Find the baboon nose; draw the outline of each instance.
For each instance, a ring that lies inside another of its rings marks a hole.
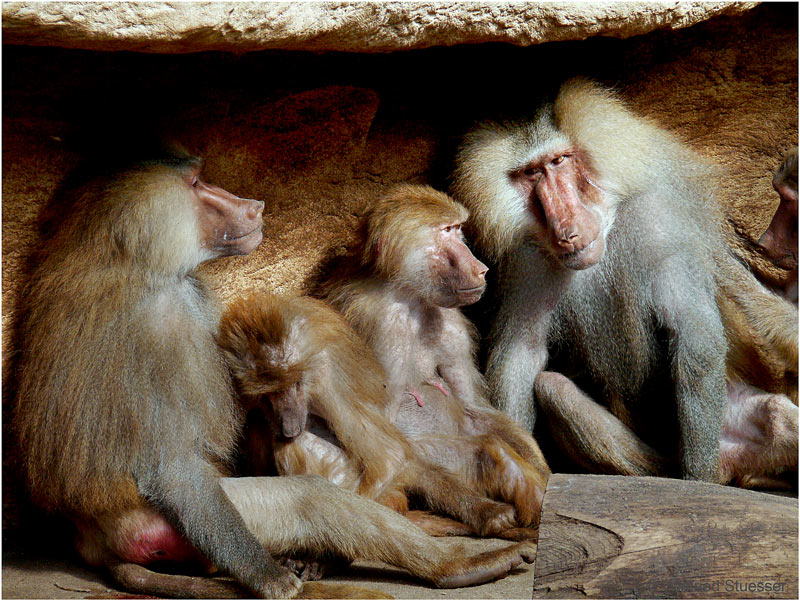
[[[488,267],[484,264],[478,260],[474,259],[472,269],[473,274],[477,279],[482,281],[485,279],[485,275],[488,271]]]
[[[261,215],[265,206],[265,202],[260,200],[252,200],[249,207],[248,214],[249,218],[254,219]]]
[[[560,234],[557,239],[557,245],[567,252],[573,252],[581,248],[581,234],[573,230],[572,230]]]

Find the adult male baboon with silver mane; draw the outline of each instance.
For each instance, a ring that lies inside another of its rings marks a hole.
[[[745,413],[732,412],[726,397],[726,333],[717,300],[720,282],[741,276],[745,268],[733,260],[723,242],[714,196],[716,169],[670,134],[631,112],[613,93],[585,79],[566,81],[553,102],[543,104],[529,121],[481,124],[468,134],[458,154],[452,193],[470,209],[479,246],[499,263],[499,311],[493,323],[487,373],[494,404],[531,429],[536,417],[534,402],[543,410],[555,441],[567,456],[589,471],[641,475],[666,474],[711,481],[741,476],[741,466],[753,460],[753,449],[738,443],[737,435],[753,425],[763,438],[759,453],[770,460],[752,469],[760,473],[777,472],[797,461],[797,409],[784,395],[768,395]],[[750,278],[744,281],[765,307],[779,301]],[[776,309],[797,347],[796,325],[782,306]],[[723,449],[721,476],[720,435],[735,442]],[[794,448],[794,459],[787,459],[786,448]]]

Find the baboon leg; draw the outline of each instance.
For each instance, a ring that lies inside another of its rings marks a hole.
[[[437,515],[427,511],[413,510],[404,514],[409,520],[420,528],[426,533],[432,536],[473,536],[477,534],[474,529],[463,523],[444,516]],[[538,541],[538,528],[510,528],[492,535],[493,538],[515,541]]]
[[[444,516],[438,515],[429,511],[416,510],[412,510],[405,513],[405,517],[426,533],[432,536],[470,536],[475,534],[475,530],[469,526],[457,520]]]
[[[728,401],[720,444],[720,468],[723,482],[732,482],[745,488],[786,487],[788,482],[779,477],[783,471],[796,471],[798,466],[798,407],[785,395],[768,393],[747,384],[739,382],[728,382]]]
[[[546,487],[546,476],[535,469],[508,444],[495,434],[480,434],[476,435],[427,435],[415,437],[412,441],[421,455],[454,473],[470,490],[513,506],[517,517],[508,528],[535,526],[538,522],[543,494]],[[518,540],[518,533],[510,535],[512,540]],[[502,537],[499,532],[494,534]]]
[[[537,403],[547,416],[553,436],[560,449],[575,462],[590,472],[639,476],[657,476],[666,474],[669,465],[662,456],[638,438],[635,433],[610,412],[587,396],[570,380],[562,374],[544,371],[538,375],[534,387]]]
[[[499,549],[470,556],[461,543],[445,538],[430,537],[401,515],[371,500],[342,489],[317,476],[298,476],[278,478],[223,478],[219,482],[249,528],[272,555],[287,555],[302,549],[313,553],[339,556],[350,561],[360,559],[377,560],[402,568],[438,587],[447,588],[473,585],[503,577],[520,564],[534,561],[536,545],[529,542],[521,542]]]
[[[512,504],[516,511],[517,523],[522,526],[538,525],[541,506],[546,485],[546,479],[518,454],[512,447],[495,435],[485,435],[478,438],[477,470],[480,480],[490,496]]]
[[[429,507],[436,511],[451,515],[464,522],[481,536],[492,536],[516,526],[515,509],[510,505],[498,502],[475,492],[443,467],[432,465],[428,465],[414,471],[414,480],[409,483],[409,490],[422,496]]]

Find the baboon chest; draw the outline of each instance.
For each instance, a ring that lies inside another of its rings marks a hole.
[[[661,379],[658,365],[666,359],[665,346],[659,338],[651,311],[641,299],[629,291],[624,280],[617,280],[614,285],[594,285],[571,291],[559,304],[550,332],[550,369],[557,369],[574,378],[582,378],[591,389],[586,391],[607,397],[615,395],[628,399],[635,399],[643,387],[654,379]]]
[[[396,355],[387,362],[393,384],[393,399],[392,420],[398,428],[407,435],[435,432],[447,434],[457,434],[453,413],[457,400],[437,369],[441,361],[447,361],[447,353],[442,348],[442,339],[447,333],[446,325],[441,319],[429,319],[410,320],[405,328],[397,330],[395,340],[400,341],[403,352]]]

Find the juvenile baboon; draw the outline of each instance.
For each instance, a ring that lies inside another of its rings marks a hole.
[[[515,525],[514,508],[474,493],[446,470],[421,459],[403,434],[383,416],[390,405],[384,372],[362,340],[333,308],[311,297],[282,297],[264,292],[245,296],[232,303],[222,316],[218,340],[228,363],[245,410],[261,410],[268,415],[266,422],[271,428],[266,446],[272,450],[279,475],[316,474],[400,512],[408,513],[410,494],[421,497],[427,507],[459,519],[479,534],[518,538],[518,530],[502,535]],[[444,520],[434,531],[453,526],[450,520]],[[424,524],[437,523],[431,518],[425,517]]]
[[[715,168],[668,133],[630,111],[613,93],[589,81],[574,78],[562,86],[554,101],[542,104],[528,121],[481,124],[468,133],[458,153],[452,192],[471,210],[480,245],[499,265],[498,289],[501,306],[493,322],[487,372],[493,403],[528,429],[534,428],[537,404],[546,415],[549,430],[562,452],[588,471],[641,475],[674,473],[688,479],[720,480],[720,438],[726,413],[726,334],[718,305],[719,281],[738,268],[723,242],[714,200]],[[796,419],[796,406],[780,406],[777,416],[788,423]],[[744,436],[748,424],[733,420],[725,425]],[[796,449],[796,434],[783,434]]]
[[[798,150],[796,145],[788,151],[781,165],[774,175],[772,182],[774,189],[778,192],[780,199],[778,206],[771,222],[767,229],[757,242],[766,252],[766,256],[779,267],[789,271],[790,275],[784,286],[783,295],[792,302],[797,303],[798,239]]]
[[[757,242],[752,240],[749,234],[735,221],[729,217],[728,240],[731,246],[764,287],[797,306],[797,197],[797,147],[793,147],[786,154],[781,164],[773,176],[772,185],[779,196],[778,204],[769,225]]]
[[[728,404],[721,442],[722,479],[745,487],[786,486],[786,480],[774,477],[787,469],[797,470],[797,409],[789,403],[797,404],[798,365],[796,288],[797,274],[797,147],[790,149],[773,178],[773,186],[780,195],[780,201],[773,219],[758,245],[750,243],[745,246],[769,259],[770,264],[789,272],[778,285],[757,261],[750,264],[751,272],[738,262],[721,265],[718,300],[729,344],[728,361]]]
[[[23,470],[33,500],[46,509],[70,517],[78,529],[77,549],[89,564],[107,566],[120,585],[132,591],[156,595],[222,597],[245,594],[274,598],[295,597],[302,586],[299,579],[269,556],[299,552],[389,561],[440,586],[460,586],[499,577],[533,554],[525,543],[491,553],[466,558],[462,550],[427,536],[402,517],[376,503],[341,490],[319,478],[221,479],[228,472],[241,421],[226,366],[214,339],[219,317],[210,288],[194,270],[205,259],[251,252],[261,240],[263,202],[240,198],[198,179],[198,160],[180,158],[148,162],[92,180],[75,190],[67,212],[45,241],[25,297],[19,384],[14,420]],[[191,559],[199,557],[233,576],[240,586],[222,580],[156,573],[142,566],[154,561]],[[315,589],[300,594],[362,595],[364,590],[338,589],[325,593]]]
[[[537,525],[549,470],[533,437],[503,414],[487,405],[484,382],[475,364],[475,330],[458,308],[476,302],[484,292],[486,267],[466,247],[461,229],[468,212],[445,194],[426,186],[400,185],[393,188],[370,208],[365,217],[362,235],[354,254],[316,292],[329,300],[368,343],[388,375],[389,404],[384,414],[405,434],[425,459],[454,471],[465,485],[478,492],[514,505],[519,526]]]

